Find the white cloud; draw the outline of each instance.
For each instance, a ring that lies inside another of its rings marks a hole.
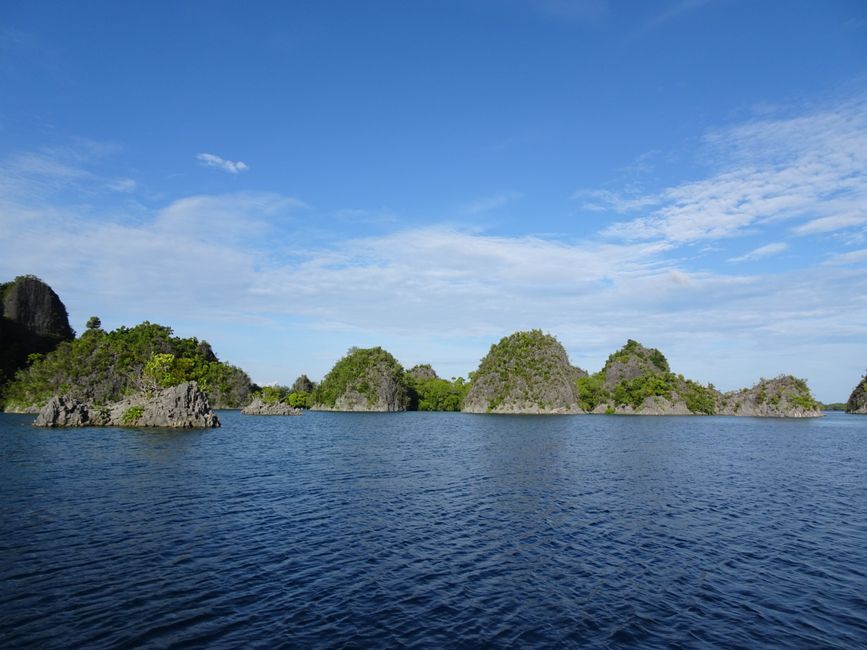
[[[867,224],[867,205],[864,205],[864,211],[857,213],[853,213],[833,215],[819,218],[811,220],[794,228],[793,232],[800,235],[806,235],[831,232],[858,225]]]
[[[862,96],[825,111],[787,119],[764,119],[708,134],[704,139],[713,157],[723,161],[720,169],[705,179],[682,183],[650,195],[619,197],[606,191],[595,196],[617,211],[638,211],[649,208],[648,215],[610,225],[605,232],[606,236],[627,240],[663,240],[679,243],[718,239],[735,236],[755,227],[785,220],[807,220],[794,228],[800,234],[827,232],[864,223],[864,211],[867,204],[867,96]]]
[[[208,153],[199,153],[196,158],[203,166],[216,168],[232,174],[238,174],[249,169],[248,165],[241,161],[232,161],[224,159],[216,155]]]
[[[830,256],[825,262],[825,265],[840,266],[854,264],[859,264],[863,262],[867,262],[867,248]]]
[[[788,249],[788,244],[780,242],[776,243],[771,243],[757,248],[743,255],[729,259],[730,262],[737,262],[752,261],[780,253]]]

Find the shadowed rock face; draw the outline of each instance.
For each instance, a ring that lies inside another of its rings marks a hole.
[[[33,424],[38,427],[126,426],[181,428],[209,428],[221,426],[217,417],[212,411],[206,395],[200,391],[196,382],[187,382],[163,390],[152,396],[143,394],[106,406],[97,406],[65,396],[54,396],[39,413]]]
[[[57,295],[47,284],[32,276],[22,276],[9,283],[0,285],[0,379],[0,389],[4,381],[10,380],[17,370],[24,367],[30,354],[43,354],[54,350],[60,342],[74,339],[74,333],[69,324],[66,308]]]
[[[866,374],[852,392],[847,403],[846,412],[854,414],[867,414],[867,376]]]
[[[575,382],[579,377],[586,376],[586,372],[571,365],[564,348],[554,337],[537,330],[518,332],[504,338],[491,348],[474,375],[470,390],[464,402],[462,411],[474,413],[517,413],[524,414],[565,413],[579,413]]]
[[[75,335],[69,324],[67,311],[57,294],[46,284],[37,278],[30,276],[22,276],[4,287],[0,315],[14,322],[31,334],[38,337],[52,338],[58,340],[71,340]]]

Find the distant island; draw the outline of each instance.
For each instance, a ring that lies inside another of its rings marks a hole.
[[[631,340],[609,356],[602,369],[592,374],[571,364],[564,348],[556,338],[538,329],[511,334],[493,345],[469,378],[442,379],[428,363],[405,370],[392,354],[379,347],[349,349],[318,385],[303,374],[290,386],[256,386],[242,369],[220,361],[206,340],[174,337],[171,328],[149,322],[105,332],[98,317],[91,318],[83,335],[75,337],[62,301],[47,284],[30,275],[0,285],[0,332],[3,344],[0,354],[0,405],[5,411],[38,413],[53,426],[92,424],[174,426],[167,420],[143,415],[162,411],[156,405],[164,392],[183,385],[188,404],[195,404],[196,417],[179,416],[174,406],[175,421],[195,426],[216,426],[208,414],[211,408],[241,408],[245,415],[298,416],[306,410],[370,412],[449,411],[483,414],[719,415],[762,417],[821,417],[823,406],[814,399],[805,381],[789,375],[760,380],[752,387],[726,393],[673,372],[663,352]],[[867,413],[867,378],[862,378],[845,407],[849,413]]]

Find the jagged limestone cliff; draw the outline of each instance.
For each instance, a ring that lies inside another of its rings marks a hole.
[[[462,411],[474,413],[564,414],[580,412],[577,401],[576,381],[579,377],[586,376],[586,372],[571,365],[565,350],[558,340],[538,329],[526,332],[516,332],[492,346],[489,352],[482,360],[478,369],[472,376],[470,389],[464,401]]]
[[[757,417],[778,417],[797,418],[822,416],[820,403],[814,399],[805,380],[796,378],[790,375],[782,375],[772,379],[762,379],[751,388],[726,393],[719,399],[718,414]]]
[[[109,426],[188,428],[211,428],[220,426],[217,416],[213,414],[206,395],[200,391],[196,382],[185,382],[152,394],[142,393],[111,404],[99,405],[81,401],[69,396],[53,396],[41,410],[33,424],[38,427],[56,428],[62,427]]]
[[[315,390],[313,410],[391,412],[406,411],[410,403],[410,396],[404,369],[391,354],[379,347],[366,349],[352,348],[343,358],[339,360]]]
[[[846,412],[854,414],[867,414],[867,373],[865,373],[858,385],[853,390],[846,404]]]

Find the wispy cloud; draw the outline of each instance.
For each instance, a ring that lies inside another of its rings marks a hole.
[[[231,174],[238,174],[249,169],[248,165],[242,161],[233,161],[224,159],[216,155],[208,153],[199,153],[196,158],[202,166],[216,168]]]
[[[788,249],[788,244],[781,242],[776,243],[771,243],[757,248],[743,255],[729,259],[730,262],[738,262],[753,261],[777,254]]]
[[[512,191],[508,192],[503,192],[477,199],[467,203],[458,208],[459,213],[467,215],[475,215],[493,211],[522,198],[523,194],[519,192]]]
[[[755,227],[784,220],[805,222],[793,227],[797,234],[828,232],[864,223],[864,207],[867,203],[867,96],[861,96],[833,108],[789,119],[761,120],[710,133],[704,138],[711,157],[719,161],[719,169],[706,178],[669,187],[655,194],[633,197],[602,196],[613,209],[631,211],[656,205],[647,215],[613,224],[604,231],[607,236],[627,240],[662,240],[679,243],[718,239],[735,236]]]
[[[853,251],[845,253],[831,255],[825,262],[825,265],[836,266],[842,266],[852,264],[860,264],[867,261],[867,249],[862,249]]]

